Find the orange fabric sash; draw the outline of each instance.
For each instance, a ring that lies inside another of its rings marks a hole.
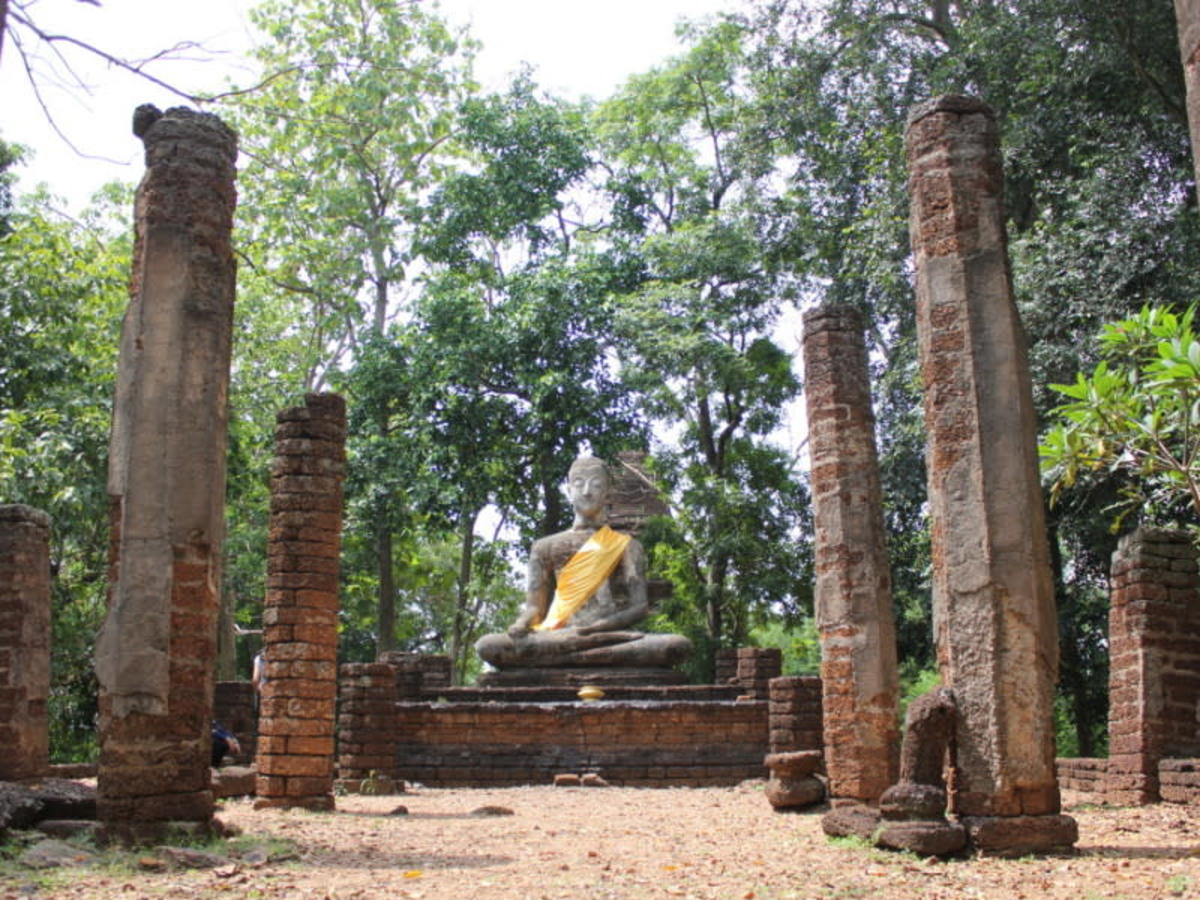
[[[631,539],[630,535],[616,532],[606,525],[597,530],[566,563],[558,575],[555,595],[544,620],[533,627],[537,630],[552,630],[562,628],[613,572]]]

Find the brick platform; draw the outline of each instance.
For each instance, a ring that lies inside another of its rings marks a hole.
[[[561,773],[597,773],[611,784],[654,787],[727,785],[767,775],[762,762],[767,748],[767,703],[762,701],[609,700],[592,702],[398,702],[395,777],[437,787],[545,784]]]

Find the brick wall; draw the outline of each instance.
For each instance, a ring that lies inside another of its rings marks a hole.
[[[1107,783],[1108,760],[1104,758],[1056,758],[1057,779],[1061,789],[1093,794],[1103,799]]]
[[[714,653],[714,683],[720,685],[730,684],[737,676],[737,648],[719,648]]]
[[[0,758],[0,778],[11,780],[44,775],[49,764],[47,702],[50,685],[50,519],[44,512],[24,505],[0,505],[0,744],[5,749]]]
[[[1197,740],[1197,704],[1200,699],[1200,595],[1196,553],[1186,533],[1157,529],[1138,529],[1121,540],[1112,562],[1109,630],[1110,648],[1110,759],[1107,797],[1115,803],[1145,803],[1159,799],[1159,760],[1165,757],[1182,758],[1200,756],[1200,744]]]
[[[1194,758],[1184,759],[1162,759],[1159,763],[1158,772],[1160,797],[1163,801],[1196,805],[1200,805],[1200,759]]]
[[[398,675],[402,684],[407,684],[409,671],[384,663],[349,663],[340,665],[338,687],[338,724],[337,771],[339,782],[356,781],[369,777],[373,771],[390,775],[396,763],[396,703],[398,695]]]
[[[432,786],[512,785],[550,783],[556,774],[596,772],[612,784],[640,786],[683,786],[724,785],[767,775],[762,763],[767,749],[767,703],[760,701],[625,701],[604,699],[596,702],[484,703],[399,702],[396,706],[396,777]]]

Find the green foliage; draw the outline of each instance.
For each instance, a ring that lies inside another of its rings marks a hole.
[[[675,584],[674,600],[662,611],[709,656],[713,649],[745,642],[754,623],[780,611],[797,613],[808,601],[807,495],[796,476],[792,456],[771,444],[769,436],[780,425],[784,406],[800,392],[790,357],[771,337],[782,302],[793,288],[776,262],[777,242],[769,197],[773,161],[762,139],[761,122],[741,76],[745,62],[743,28],[729,21],[689,32],[693,43],[685,54],[631,81],[594,112],[613,206],[612,239],[637,275],[629,286],[615,294],[618,350],[624,381],[673,440],[655,453],[654,464],[672,504],[672,522],[650,547],[653,567]]]
[[[812,676],[819,675],[821,652],[819,635],[814,618],[806,616],[801,618],[798,625],[790,626],[781,621],[772,619],[752,629],[749,636],[751,646],[779,648],[782,652],[782,674],[790,676]]]
[[[379,333],[392,310],[393,292],[403,284],[411,256],[410,235],[423,194],[444,171],[456,105],[470,88],[470,45],[421,5],[374,0],[348,4],[339,0],[264,1],[250,16],[266,37],[254,53],[269,78],[264,88],[232,98],[230,111],[249,162],[240,176],[239,230],[241,251],[247,261],[242,290],[258,325],[283,343],[268,359],[299,376],[306,389],[322,383],[324,372],[354,346],[364,319]]]
[[[9,231],[0,240],[0,344],[6,351],[0,362],[0,500],[30,504],[51,516],[52,624],[52,686],[49,700],[52,760],[65,761],[95,758],[96,685],[91,664],[94,637],[105,611],[107,535],[106,455],[120,313],[124,306],[129,256],[128,238],[111,236],[107,228],[107,198],[75,224],[53,219],[48,196],[37,194],[27,198],[8,218]]]
[[[1047,432],[1040,450],[1054,499],[1081,479],[1122,474],[1122,509],[1136,510],[1145,521],[1182,519],[1195,525],[1200,512],[1200,342],[1194,328],[1195,306],[1178,315],[1168,309],[1146,306],[1136,315],[1105,326],[1099,337],[1101,360],[1089,375],[1078,373],[1075,383],[1052,385],[1070,401],[1056,408],[1057,424]]]

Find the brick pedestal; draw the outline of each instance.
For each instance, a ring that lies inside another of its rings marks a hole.
[[[798,751],[820,751],[823,747],[822,718],[822,690],[821,679],[813,676],[781,676],[769,680],[769,748],[771,753],[782,753]]]
[[[47,772],[49,764],[47,703],[50,685],[50,569],[49,554],[50,520],[44,512],[22,505],[0,505],[0,744],[5,750],[0,756],[0,780],[9,781],[41,776]]]
[[[737,648],[720,648],[714,652],[714,672],[713,683],[717,685],[728,685],[737,679]]]
[[[1019,853],[1067,847],[1078,837],[1074,821],[1061,815],[1055,769],[1053,705],[1058,656],[1056,615],[1036,454],[1036,434],[1025,339],[1012,296],[1003,211],[1003,175],[994,115],[987,106],[971,98],[947,96],[917,106],[910,114],[906,134],[911,210],[911,239],[916,265],[917,324],[924,396],[932,555],[932,575],[938,657],[944,684],[952,689],[957,710],[955,778],[951,806],[962,816],[976,850],[992,853]]]
[[[109,612],[96,644],[96,670],[100,685],[100,747],[96,810],[108,834],[117,838],[158,836],[170,819],[209,823],[214,805],[210,785],[211,721],[224,516],[228,389],[235,281],[231,241],[237,137],[215,116],[177,108],[163,114],[148,105],[135,112],[134,129],[145,145],[146,173],[135,198],[135,241],[130,303],[123,322],[110,444],[108,488],[113,529]]]
[[[777,648],[750,648],[737,648],[737,661],[736,680],[743,694],[758,700],[767,700],[769,695],[769,682],[780,675],[782,667],[782,652]]]
[[[398,684],[407,686],[408,679],[397,677],[411,673],[391,664],[382,662],[370,664],[354,663],[340,666],[338,685],[339,694],[337,775],[340,782],[352,791],[365,779],[372,777],[373,773],[393,777],[396,769],[396,739]]]
[[[804,314],[805,387],[815,527],[816,619],[821,639],[825,759],[831,801],[877,802],[884,790],[896,780],[898,769],[898,675],[890,571],[885,544],[881,484],[878,468],[863,321],[858,310],[839,304],[820,307]]]
[[[256,807],[333,808],[338,590],[345,456],[345,403],[338,394],[309,394],[304,405],[277,414],[276,452],[271,481],[271,511],[266,604],[263,615],[264,680],[260,704]]]
[[[1106,799],[1114,803],[1145,803],[1160,800],[1159,763],[1163,757],[1200,757],[1197,729],[1197,705],[1200,700],[1200,584],[1196,551],[1186,532],[1141,528],[1121,539],[1112,561],[1109,628],[1110,668],[1109,757]]]

